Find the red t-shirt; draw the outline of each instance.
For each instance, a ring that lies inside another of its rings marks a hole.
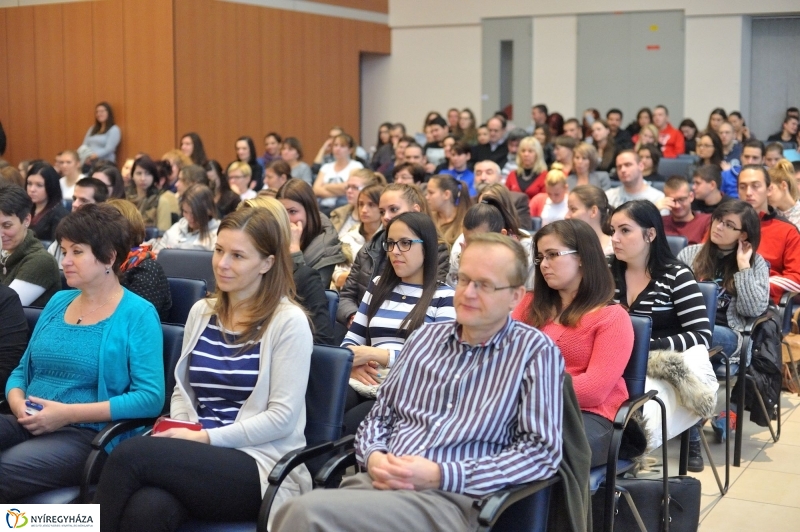
[[[701,213],[693,211],[694,217],[690,222],[675,222],[671,215],[662,216],[665,231],[667,235],[674,235],[686,237],[689,245],[704,243],[707,238],[710,226],[711,216],[710,214]]]

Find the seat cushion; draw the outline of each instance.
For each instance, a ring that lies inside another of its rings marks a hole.
[[[606,473],[607,469],[606,465],[603,465],[590,469],[589,485],[590,493],[593,494],[602,486],[606,478]],[[633,468],[634,462],[630,460],[618,460],[617,465],[617,471],[618,475],[623,474]]]
[[[70,487],[53,490],[31,496],[17,502],[27,504],[69,504],[77,501],[80,496],[80,488],[76,486]]]

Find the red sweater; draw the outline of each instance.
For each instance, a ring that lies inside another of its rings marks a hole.
[[[711,219],[711,215],[694,211],[694,218],[689,222],[675,222],[671,215],[662,216],[665,233],[668,235],[686,236],[689,245],[704,243],[707,237],[710,227]]]
[[[517,171],[515,170],[509,174],[506,180],[506,187],[511,191],[525,193],[531,199],[537,194],[545,191],[545,179],[547,174],[547,170],[544,171],[537,176],[528,187],[526,190],[522,190],[517,179]]]
[[[597,414],[613,421],[617,411],[622,403],[628,399],[627,388],[622,375],[631,355],[634,337],[631,321],[626,311],[619,305],[609,305],[584,316],[576,327],[568,327],[550,322],[541,327],[541,331],[551,338],[559,348],[565,361],[566,371],[573,377],[573,385],[581,410]],[[512,314],[513,319],[523,321],[533,300],[533,292],[528,292]]]
[[[761,225],[761,240],[757,251],[770,264],[770,299],[777,304],[784,290],[800,291],[800,233],[795,225],[784,219],[777,218],[776,212],[770,206],[769,213],[760,211]]]
[[[659,133],[659,143],[661,146],[662,156],[665,158],[675,158],[685,153],[685,140],[682,133],[676,129],[668,122],[665,127]]]

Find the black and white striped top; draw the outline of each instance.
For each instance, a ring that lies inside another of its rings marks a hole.
[[[373,451],[389,452],[398,456],[409,455],[421,456],[440,464],[442,490],[478,497],[505,487],[550,477],[555,473],[562,458],[562,416],[563,410],[562,381],[565,361],[552,340],[539,330],[509,318],[503,326],[486,344],[472,345],[460,340],[460,326],[457,322],[427,323],[414,332],[406,343],[395,367],[378,390],[376,402],[359,429],[355,444],[357,458],[363,465]]]
[[[682,352],[695,345],[709,346],[712,334],[707,312],[702,294],[691,271],[684,264],[675,264],[662,276],[651,281],[627,310],[632,313],[648,315],[652,317],[652,332],[650,344],[650,350],[672,350]],[[623,273],[620,278],[615,278],[616,285],[614,301],[627,307],[627,292]]]
[[[224,338],[216,316],[212,316],[206,328],[201,335],[190,356],[189,381],[196,396],[198,418],[204,429],[215,428],[233,424],[239,411],[252,392],[257,382],[260,365],[260,342],[250,342],[242,349],[243,344],[237,342],[238,335],[226,330]]]

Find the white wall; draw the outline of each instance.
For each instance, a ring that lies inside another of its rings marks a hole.
[[[711,109],[720,105],[728,110],[741,109],[747,118],[749,100],[749,15],[797,13],[800,9],[797,0],[705,0],[701,2],[686,0],[608,0],[600,4],[595,0],[561,0],[554,2],[523,0],[389,0],[389,23],[392,29],[392,54],[380,74],[388,77],[389,88],[385,91],[373,90],[384,85],[371,74],[365,78],[364,106],[376,110],[381,118],[370,118],[367,135],[374,135],[378,124],[384,120],[405,122],[411,132],[418,130],[426,112],[433,109],[445,112],[450,106],[470,106],[479,116],[481,105],[481,18],[533,16],[533,103],[543,103],[567,117],[575,114],[577,45],[577,15],[585,13],[682,9],[686,15],[686,54],[684,88],[685,115],[694,118],[700,127],[704,126]],[[682,117],[672,116],[673,122],[679,122]]]
[[[722,107],[728,111],[741,109],[742,103],[742,54],[743,16],[723,16],[721,17],[687,17],[685,21],[686,25],[685,72],[685,116],[693,118],[700,128],[704,128],[710,113],[715,107]]]
[[[576,114],[577,48],[577,16],[553,16],[551,17],[536,17],[533,21],[533,104],[545,103],[550,112],[560,112],[566,119]]]
[[[464,108],[469,106],[478,116],[481,106],[481,25],[429,28],[402,28],[392,30],[392,53],[382,66],[362,70],[362,120],[365,142],[372,142],[379,124],[384,121],[404,122],[410,134],[420,131],[424,118],[429,111],[436,110],[444,114],[450,107]],[[367,109],[375,115],[370,117],[364,116]]]

